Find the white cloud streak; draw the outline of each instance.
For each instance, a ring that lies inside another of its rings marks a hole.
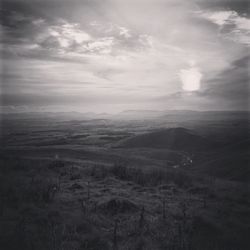
[[[241,16],[235,11],[219,11],[217,12],[201,13],[201,16],[214,23],[218,25],[220,29],[221,34],[227,38],[228,38],[235,41],[235,42],[239,42],[243,44],[250,45],[250,19],[246,17]]]

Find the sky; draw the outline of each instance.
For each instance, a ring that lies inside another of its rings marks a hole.
[[[177,109],[208,110],[249,110],[249,57],[250,35],[250,15],[248,1],[243,0],[50,0],[3,0],[0,9],[1,13],[0,34],[0,51],[1,55],[0,66],[1,95],[0,110],[4,112],[67,111],[110,113],[134,109],[167,110]]]

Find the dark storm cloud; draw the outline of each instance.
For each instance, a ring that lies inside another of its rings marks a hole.
[[[225,99],[230,105],[231,102],[231,106],[235,105],[239,105],[241,107],[237,107],[244,110],[249,108],[249,97],[250,93],[249,84],[249,64],[250,56],[245,56],[245,57],[235,60],[230,69],[228,69],[219,74],[216,78],[212,79],[209,87],[202,92],[201,95],[214,99],[219,99],[222,103]]]
[[[222,10],[227,10],[236,11],[238,14],[243,15],[250,15],[249,5],[249,1],[247,0],[195,0],[199,5],[203,7],[208,8],[215,11]]]
[[[5,10],[1,10],[1,21],[3,36],[1,37],[1,41],[2,43],[11,44],[18,44],[24,42],[24,38],[26,38],[30,36],[35,30],[32,23],[35,19],[34,18],[30,16],[26,16],[25,14],[21,12],[17,12],[13,10],[9,11]]]
[[[233,64],[234,68],[241,68],[246,69],[247,72],[249,68],[250,58],[250,56],[248,55],[245,56],[239,59],[235,60]]]

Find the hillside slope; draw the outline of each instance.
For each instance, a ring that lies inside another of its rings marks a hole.
[[[174,128],[166,129],[135,136],[124,141],[119,145],[122,147],[134,147],[132,148],[138,147],[163,148],[175,150],[195,151],[206,150],[212,149],[215,144],[207,138],[200,136],[187,129],[179,127],[180,128]]]

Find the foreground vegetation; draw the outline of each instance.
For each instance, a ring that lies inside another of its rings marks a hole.
[[[195,176],[179,169],[165,169],[154,166],[150,168],[135,167],[123,161],[117,161],[110,165],[92,164],[80,164],[57,160],[36,160],[14,159],[6,156],[1,158],[0,189],[1,194],[0,215],[0,249],[51,250],[104,250],[108,249],[117,250],[166,250],[214,250],[218,249],[237,250],[249,249],[250,217],[250,194],[249,185],[235,182],[224,181],[209,177]]]

